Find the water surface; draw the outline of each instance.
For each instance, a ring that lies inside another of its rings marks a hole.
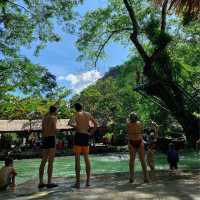
[[[128,154],[107,154],[105,155],[91,155],[92,173],[95,174],[105,173],[122,172],[128,172],[128,161],[129,157]],[[17,179],[17,184],[22,183],[28,180],[33,179],[38,177],[38,170],[40,162],[40,159],[26,159],[22,160],[15,160],[14,163],[16,169],[18,173]],[[62,177],[67,176],[75,176],[74,169],[74,156],[67,156],[65,157],[59,157],[55,159],[54,166],[54,171],[53,175]],[[182,153],[180,156],[180,160],[179,167],[186,169],[196,168],[200,168],[200,155],[194,152],[187,153]],[[168,164],[166,160],[166,155],[158,153],[156,155],[156,169],[169,169]],[[136,164],[135,171],[141,171],[141,167],[138,159],[136,159]],[[84,163],[82,158],[81,160],[81,174],[85,173],[85,168]],[[0,161],[0,166],[4,165],[2,161]]]

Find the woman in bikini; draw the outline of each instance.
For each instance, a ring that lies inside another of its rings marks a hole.
[[[131,184],[134,180],[134,166],[136,153],[137,151],[139,152],[139,156],[143,172],[144,178],[144,182],[149,182],[149,180],[146,163],[145,162],[145,153],[143,139],[143,127],[142,123],[138,120],[138,117],[136,113],[135,112],[131,112],[129,120],[131,121],[128,124],[128,132],[129,146],[130,162],[129,160],[130,178],[130,182]]]

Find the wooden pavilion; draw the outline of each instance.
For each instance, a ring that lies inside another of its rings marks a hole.
[[[20,133],[24,133],[37,132],[41,132],[42,128],[42,120],[38,119],[40,120],[0,120],[0,133],[13,133],[11,132]],[[59,119],[57,122],[57,130],[61,132],[64,131],[69,131],[73,129],[72,127],[68,125],[69,119]]]

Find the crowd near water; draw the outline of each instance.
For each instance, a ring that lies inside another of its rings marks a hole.
[[[0,170],[0,189],[5,189],[9,186],[16,187],[16,178],[17,174],[19,183],[27,180],[36,178],[39,174],[39,181],[38,188],[51,188],[59,186],[52,181],[53,170],[54,172],[54,176],[70,176],[75,175],[75,183],[73,187],[80,188],[80,176],[85,170],[86,174],[85,183],[86,188],[90,186],[90,180],[91,172],[96,173],[123,172],[129,171],[129,182],[133,183],[135,179],[135,171],[138,171],[139,167],[136,157],[138,156],[138,160],[140,161],[144,182],[148,183],[150,180],[149,171],[153,171],[157,169],[164,169],[177,170],[179,166],[179,161],[184,160],[184,157],[181,158],[178,151],[173,143],[169,143],[169,148],[165,155],[155,157],[158,134],[158,126],[152,121],[153,126],[152,133],[150,134],[146,144],[145,145],[143,134],[143,125],[140,121],[137,113],[133,112],[129,115],[129,120],[127,126],[129,155],[125,154],[101,156],[97,155],[89,156],[89,142],[90,136],[94,134],[97,128],[97,121],[93,118],[91,114],[84,111],[81,104],[77,103],[76,102],[75,107],[76,112],[73,118],[69,121],[69,125],[75,128],[74,147],[74,161],[72,161],[72,157],[66,157],[58,158],[55,163],[56,144],[55,135],[56,137],[57,109],[55,106],[51,106],[48,113],[44,118],[42,122],[42,152],[40,162],[38,159],[29,161],[24,160],[13,163],[13,159],[9,156],[5,158],[4,166]],[[81,155],[83,155],[83,161],[81,161]],[[91,123],[94,125],[89,129]],[[46,177],[46,171],[47,171],[47,181],[45,177]],[[192,161],[195,161],[194,156]],[[184,161],[180,164],[183,165]],[[45,169],[47,165],[47,170],[45,170]]]

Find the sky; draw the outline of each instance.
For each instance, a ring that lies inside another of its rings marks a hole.
[[[80,62],[76,61],[77,56],[78,58],[79,53],[75,46],[76,36],[64,33],[58,29],[58,33],[62,36],[61,42],[48,43],[46,48],[40,52],[39,56],[35,57],[34,54],[34,48],[28,49],[22,47],[21,53],[29,58],[33,63],[42,65],[47,68],[52,74],[56,75],[59,85],[65,86],[67,88],[72,90],[72,94],[78,93],[85,88],[91,84],[95,83],[95,81],[102,77],[110,68],[121,64],[128,59],[129,52],[128,49],[116,43],[112,43],[106,46],[107,57],[103,60],[99,60],[96,70],[90,66],[86,66],[84,62]],[[105,5],[106,0],[86,0],[85,3],[77,8],[77,11],[82,15],[88,11],[101,7]]]

